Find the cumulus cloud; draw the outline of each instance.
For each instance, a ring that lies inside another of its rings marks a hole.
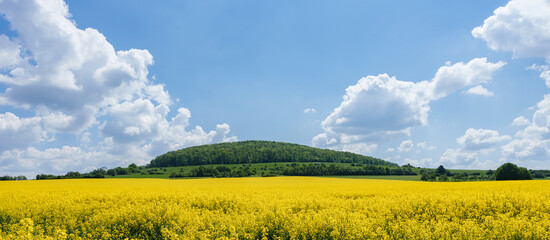
[[[538,71],[540,72],[540,78],[541,78],[546,81],[545,82],[546,86],[550,88],[550,66],[546,65],[537,65],[535,64],[531,66],[527,69]],[[550,57],[546,60],[550,61]]]
[[[39,117],[25,118],[20,118],[12,113],[8,112],[0,115],[0,136],[2,136],[0,142],[0,152],[12,149],[24,148],[40,142],[46,139],[47,135],[41,126],[41,120]]]
[[[430,92],[429,92],[434,100],[444,97],[453,92],[457,91],[466,87],[480,84],[488,81],[492,78],[492,73],[502,68],[506,63],[501,61],[494,63],[488,62],[486,58],[475,58],[467,63],[460,62],[453,65],[448,64],[445,66],[439,68],[434,77],[430,83]]]
[[[377,149],[378,145],[376,144],[370,144],[362,142],[358,142],[357,139],[353,139],[345,137],[342,138],[340,144],[337,139],[329,137],[325,132],[314,137],[312,141],[313,146],[324,147],[335,150],[351,152],[364,155],[369,154],[373,152]]]
[[[429,151],[436,149],[436,147],[434,146],[430,146],[424,141],[425,142],[420,142],[416,144],[411,140],[409,139],[410,140],[405,140],[401,142],[399,146],[395,147],[390,147],[386,149],[386,152],[392,153],[393,152],[403,153],[404,152],[410,152],[414,150],[417,152],[421,152],[422,150]],[[397,156],[393,157],[398,159],[401,157]],[[415,160],[414,161],[417,165],[419,162]],[[412,161],[411,160],[411,159],[406,158],[406,160]],[[428,165],[418,165],[421,166],[430,166]],[[409,162],[403,162],[405,163],[403,164],[407,163]],[[425,163],[427,162],[422,162]]]
[[[511,0],[506,6],[496,9],[493,15],[486,19],[482,25],[472,30],[472,36],[484,40],[492,50],[512,52],[515,57],[534,57],[543,58],[550,62],[550,18],[550,2],[546,0]],[[533,167],[549,166],[547,160],[550,156],[550,95],[545,95],[543,100],[537,104],[531,121],[522,116],[514,119],[512,126],[525,126],[525,128],[517,132],[512,140],[505,145],[501,147],[502,161],[520,162],[524,163],[531,162]],[[533,65],[527,69],[539,71],[541,78],[545,80],[547,87],[550,87],[550,67],[546,65]]]
[[[488,97],[495,95],[493,94],[495,93],[490,91],[484,87],[480,85],[477,86],[472,88],[471,88],[464,92],[466,94],[483,96]]]
[[[135,161],[131,158],[138,156],[125,156],[113,155],[105,152],[95,151],[86,151],[78,147],[63,146],[59,148],[50,148],[41,150],[31,147],[24,149],[16,149],[2,152],[0,155],[0,172],[12,175],[23,175],[34,178],[39,173],[60,174],[64,174],[70,171],[77,171],[86,172],[97,168],[104,167],[126,166],[133,162],[140,164],[144,164],[146,162]]]
[[[468,128],[465,132],[463,136],[457,138],[456,141],[462,147],[454,149],[447,149],[440,158],[439,164],[455,168],[489,168],[494,167],[495,162],[489,161],[481,161],[478,159],[480,155],[487,155],[493,151],[495,146],[513,138],[507,135],[502,135],[496,130]]]
[[[17,46],[1,44],[4,49],[0,51],[24,49],[30,53],[23,63],[17,63],[17,59],[6,65],[9,73],[1,74],[0,81],[9,86],[2,95],[4,104],[32,109],[37,115],[45,118],[48,129],[60,132],[76,132],[84,130],[96,122],[96,115],[100,110],[118,102],[132,99],[136,96],[155,99],[156,95],[147,89],[154,88],[158,89],[163,87],[152,83],[147,79],[148,68],[154,60],[147,50],[134,49],[116,52],[111,44],[107,42],[104,36],[95,29],[78,29],[75,24],[69,17],[68,8],[63,1],[15,1],[7,0],[0,2],[0,11],[9,22],[12,29],[16,31],[21,42],[17,42]],[[5,34],[0,39],[6,40]]]
[[[406,140],[402,142],[397,149],[400,152],[408,152],[412,150],[414,146],[412,140]]]
[[[13,41],[4,35],[0,35],[0,70],[8,69],[13,68],[20,65],[25,63],[25,61],[21,55],[21,50],[18,41]]]
[[[95,166],[95,162],[105,158],[122,163],[127,159],[144,162],[163,151],[191,145],[237,140],[229,135],[229,124],[219,124],[213,131],[205,131],[199,126],[186,130],[189,124],[190,111],[181,107],[174,118],[167,120],[172,102],[171,97],[162,84],[155,84],[149,77],[149,67],[154,63],[152,55],[146,50],[134,49],[117,51],[100,32],[93,28],[79,29],[72,19],[67,6],[62,0],[41,1],[33,0],[28,1],[2,0],[0,4],[0,14],[10,23],[10,27],[18,35],[12,38],[0,33],[0,82],[7,87],[0,95],[0,104],[20,108],[33,117],[21,118],[12,113],[0,114],[0,153],[4,152],[3,162],[6,167],[0,169],[0,174],[10,174],[9,170],[28,165],[27,171],[46,168],[34,167],[29,162],[38,161],[42,164],[52,164],[69,170],[72,165],[62,163],[72,159],[82,166]],[[60,133],[80,135],[81,142],[90,145],[88,150],[73,145],[43,150],[32,148],[36,144]],[[94,132],[93,127],[99,130],[99,136],[90,136]],[[99,138],[101,142],[91,142]],[[81,155],[86,157],[71,156]]]
[[[471,34],[475,37],[484,40],[491,49],[511,52],[518,57],[537,57],[550,58],[550,29],[550,2],[546,0],[512,0],[506,6],[497,8],[492,16],[486,19],[482,25],[473,29]]]
[[[490,148],[501,142],[506,141],[511,139],[511,137],[507,135],[500,135],[497,130],[480,129],[476,129],[470,128],[466,130],[465,134],[457,139],[457,143],[458,143],[466,150],[478,150]]]
[[[504,160],[525,161],[546,161],[550,156],[550,95],[545,95],[543,100],[536,105],[536,109],[537,109],[533,115],[531,122],[520,120],[523,124],[528,124],[524,129],[517,132],[513,140],[504,146],[502,146],[502,151]]]
[[[515,118],[513,121],[512,125],[515,126],[525,126],[530,124],[530,121],[526,118],[524,116],[520,116],[520,117]]]
[[[476,58],[466,63],[460,62],[452,65],[449,63],[439,68],[431,81],[412,82],[399,80],[386,74],[381,74],[377,76],[368,76],[359,80],[357,84],[348,87],[341,103],[320,125],[324,132],[313,138],[311,143],[315,146],[326,146],[342,144],[373,141],[400,136],[409,136],[411,127],[427,125],[428,121],[429,103],[466,87],[489,81],[493,72],[498,70],[504,66],[504,62],[489,63],[486,58]]]
[[[402,165],[409,164],[413,165],[411,166],[424,167],[433,167],[437,165],[438,163],[437,161],[432,159],[433,158],[423,158],[419,160],[417,159],[406,158],[403,160],[398,162]]]
[[[417,148],[425,150],[432,150],[436,149],[436,146],[428,146],[426,142],[419,142],[421,143],[417,143],[416,146]]]
[[[307,113],[305,114],[310,113],[315,113],[316,111],[316,109],[312,108],[306,108],[305,110],[304,108],[304,113]]]
[[[474,152],[465,151],[461,149],[447,149],[444,153],[440,158],[440,164],[448,166],[457,167],[469,167],[479,160],[477,158],[477,154],[478,153]]]

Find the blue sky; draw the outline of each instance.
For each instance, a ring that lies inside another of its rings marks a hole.
[[[62,174],[68,171],[87,171],[100,167],[125,166],[133,162],[144,164],[159,154],[184,147],[218,142],[255,139],[281,141],[367,154],[401,164],[431,167],[494,169],[504,162],[512,162],[531,168],[550,168],[550,97],[546,97],[550,83],[550,2],[543,0],[422,2],[326,1],[161,1],[27,1],[1,0],[0,5],[0,134],[0,175],[34,175],[38,173]]]

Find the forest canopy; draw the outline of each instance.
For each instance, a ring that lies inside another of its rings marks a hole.
[[[157,157],[151,161],[148,167],[165,167],[188,166],[218,164],[241,164],[258,163],[281,162],[310,162],[333,163],[355,163],[375,165],[398,166],[397,164],[373,157],[347,152],[315,148],[297,144],[286,143],[270,141],[242,141],[240,142],[223,143],[191,147],[166,153]]]

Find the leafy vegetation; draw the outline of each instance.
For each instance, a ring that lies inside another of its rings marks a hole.
[[[518,167],[517,165],[510,163],[506,163],[502,165],[495,171],[495,179],[498,180],[529,180],[533,179],[533,178],[530,173],[526,168],[522,167]]]
[[[24,176],[2,176],[1,178],[0,176],[0,181],[8,181],[13,180],[17,181],[22,180],[26,180],[28,179]]]
[[[291,165],[286,167],[282,172],[282,175],[291,176],[326,176],[337,175],[341,176],[354,175],[417,175],[417,173],[412,171],[411,168],[390,168],[386,166],[380,166],[368,165],[361,167],[348,167],[338,166],[334,164],[329,165],[316,163],[302,164],[292,163]]]
[[[191,147],[167,153],[159,156],[152,160],[148,167],[165,167],[188,166],[222,164],[241,164],[260,163],[283,162],[310,162],[333,163],[353,163],[390,166],[397,166],[397,164],[385,161],[377,158],[346,152],[315,148],[302,145],[287,143],[268,141],[242,141],[244,142],[223,143]]]
[[[103,168],[95,170],[89,173],[70,172],[65,175],[58,176],[41,174],[37,176],[37,179],[61,179],[84,178],[173,178],[232,177],[263,176],[261,177],[280,176],[338,176],[347,178],[370,179],[380,179],[411,180],[416,181],[420,180],[429,181],[452,181],[456,182],[465,181],[482,181],[495,180],[493,170],[467,170],[445,169],[445,174],[441,174],[441,170],[442,166],[436,169],[414,167],[410,165],[403,165],[402,167],[388,166],[377,166],[361,164],[347,163],[304,163],[287,162],[283,163],[270,163],[210,165],[191,166],[156,168],[147,168],[144,166],[139,166],[119,167],[111,169]],[[529,170],[536,179],[547,179],[550,175],[550,170]]]

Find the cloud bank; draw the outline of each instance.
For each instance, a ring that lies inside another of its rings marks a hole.
[[[366,142],[375,142],[380,140],[409,135],[412,127],[428,125],[429,102],[440,99],[467,87],[481,84],[490,80],[493,73],[503,67],[507,63],[501,62],[491,63],[485,58],[475,58],[466,63],[460,62],[452,65],[448,63],[437,70],[433,79],[429,81],[413,82],[399,80],[386,74],[381,74],[377,76],[368,76],[359,80],[357,84],[348,87],[341,103],[331,114],[322,121],[321,126],[324,132],[312,138],[312,145],[340,149],[345,145]]]
[[[484,40],[490,48],[496,51],[503,51],[510,52],[516,57],[529,57],[542,58],[550,63],[550,13],[550,2],[543,0],[512,0],[506,6],[496,9],[493,15],[486,19],[482,25],[473,29],[472,36]],[[548,165],[547,160],[550,156],[550,95],[545,95],[541,101],[537,103],[531,121],[522,116],[513,120],[513,126],[526,126],[517,132],[512,140],[501,147],[502,157],[501,162],[508,161],[535,166]],[[542,78],[550,88],[550,73],[548,65],[532,65],[528,69],[539,71]]]
[[[144,162],[165,151],[192,145],[237,140],[229,135],[229,124],[219,124],[213,131],[204,131],[199,125],[187,131],[191,111],[180,107],[174,117],[168,120],[172,101],[170,95],[163,85],[153,82],[149,76],[149,67],[154,63],[152,55],[146,50],[134,49],[117,51],[100,32],[93,28],[79,29],[72,19],[67,6],[62,0],[40,1],[1,0],[0,12],[17,36],[0,35],[0,83],[7,87],[0,95],[0,104],[13,107],[31,117],[23,117],[11,112],[0,113],[0,153],[0,174],[34,174],[38,171],[60,174],[67,169],[80,170],[103,166],[116,166],[134,162]],[[62,146],[40,150],[35,144],[53,140],[58,133],[82,136],[86,146]],[[60,166],[55,168],[43,168],[47,165]]]

